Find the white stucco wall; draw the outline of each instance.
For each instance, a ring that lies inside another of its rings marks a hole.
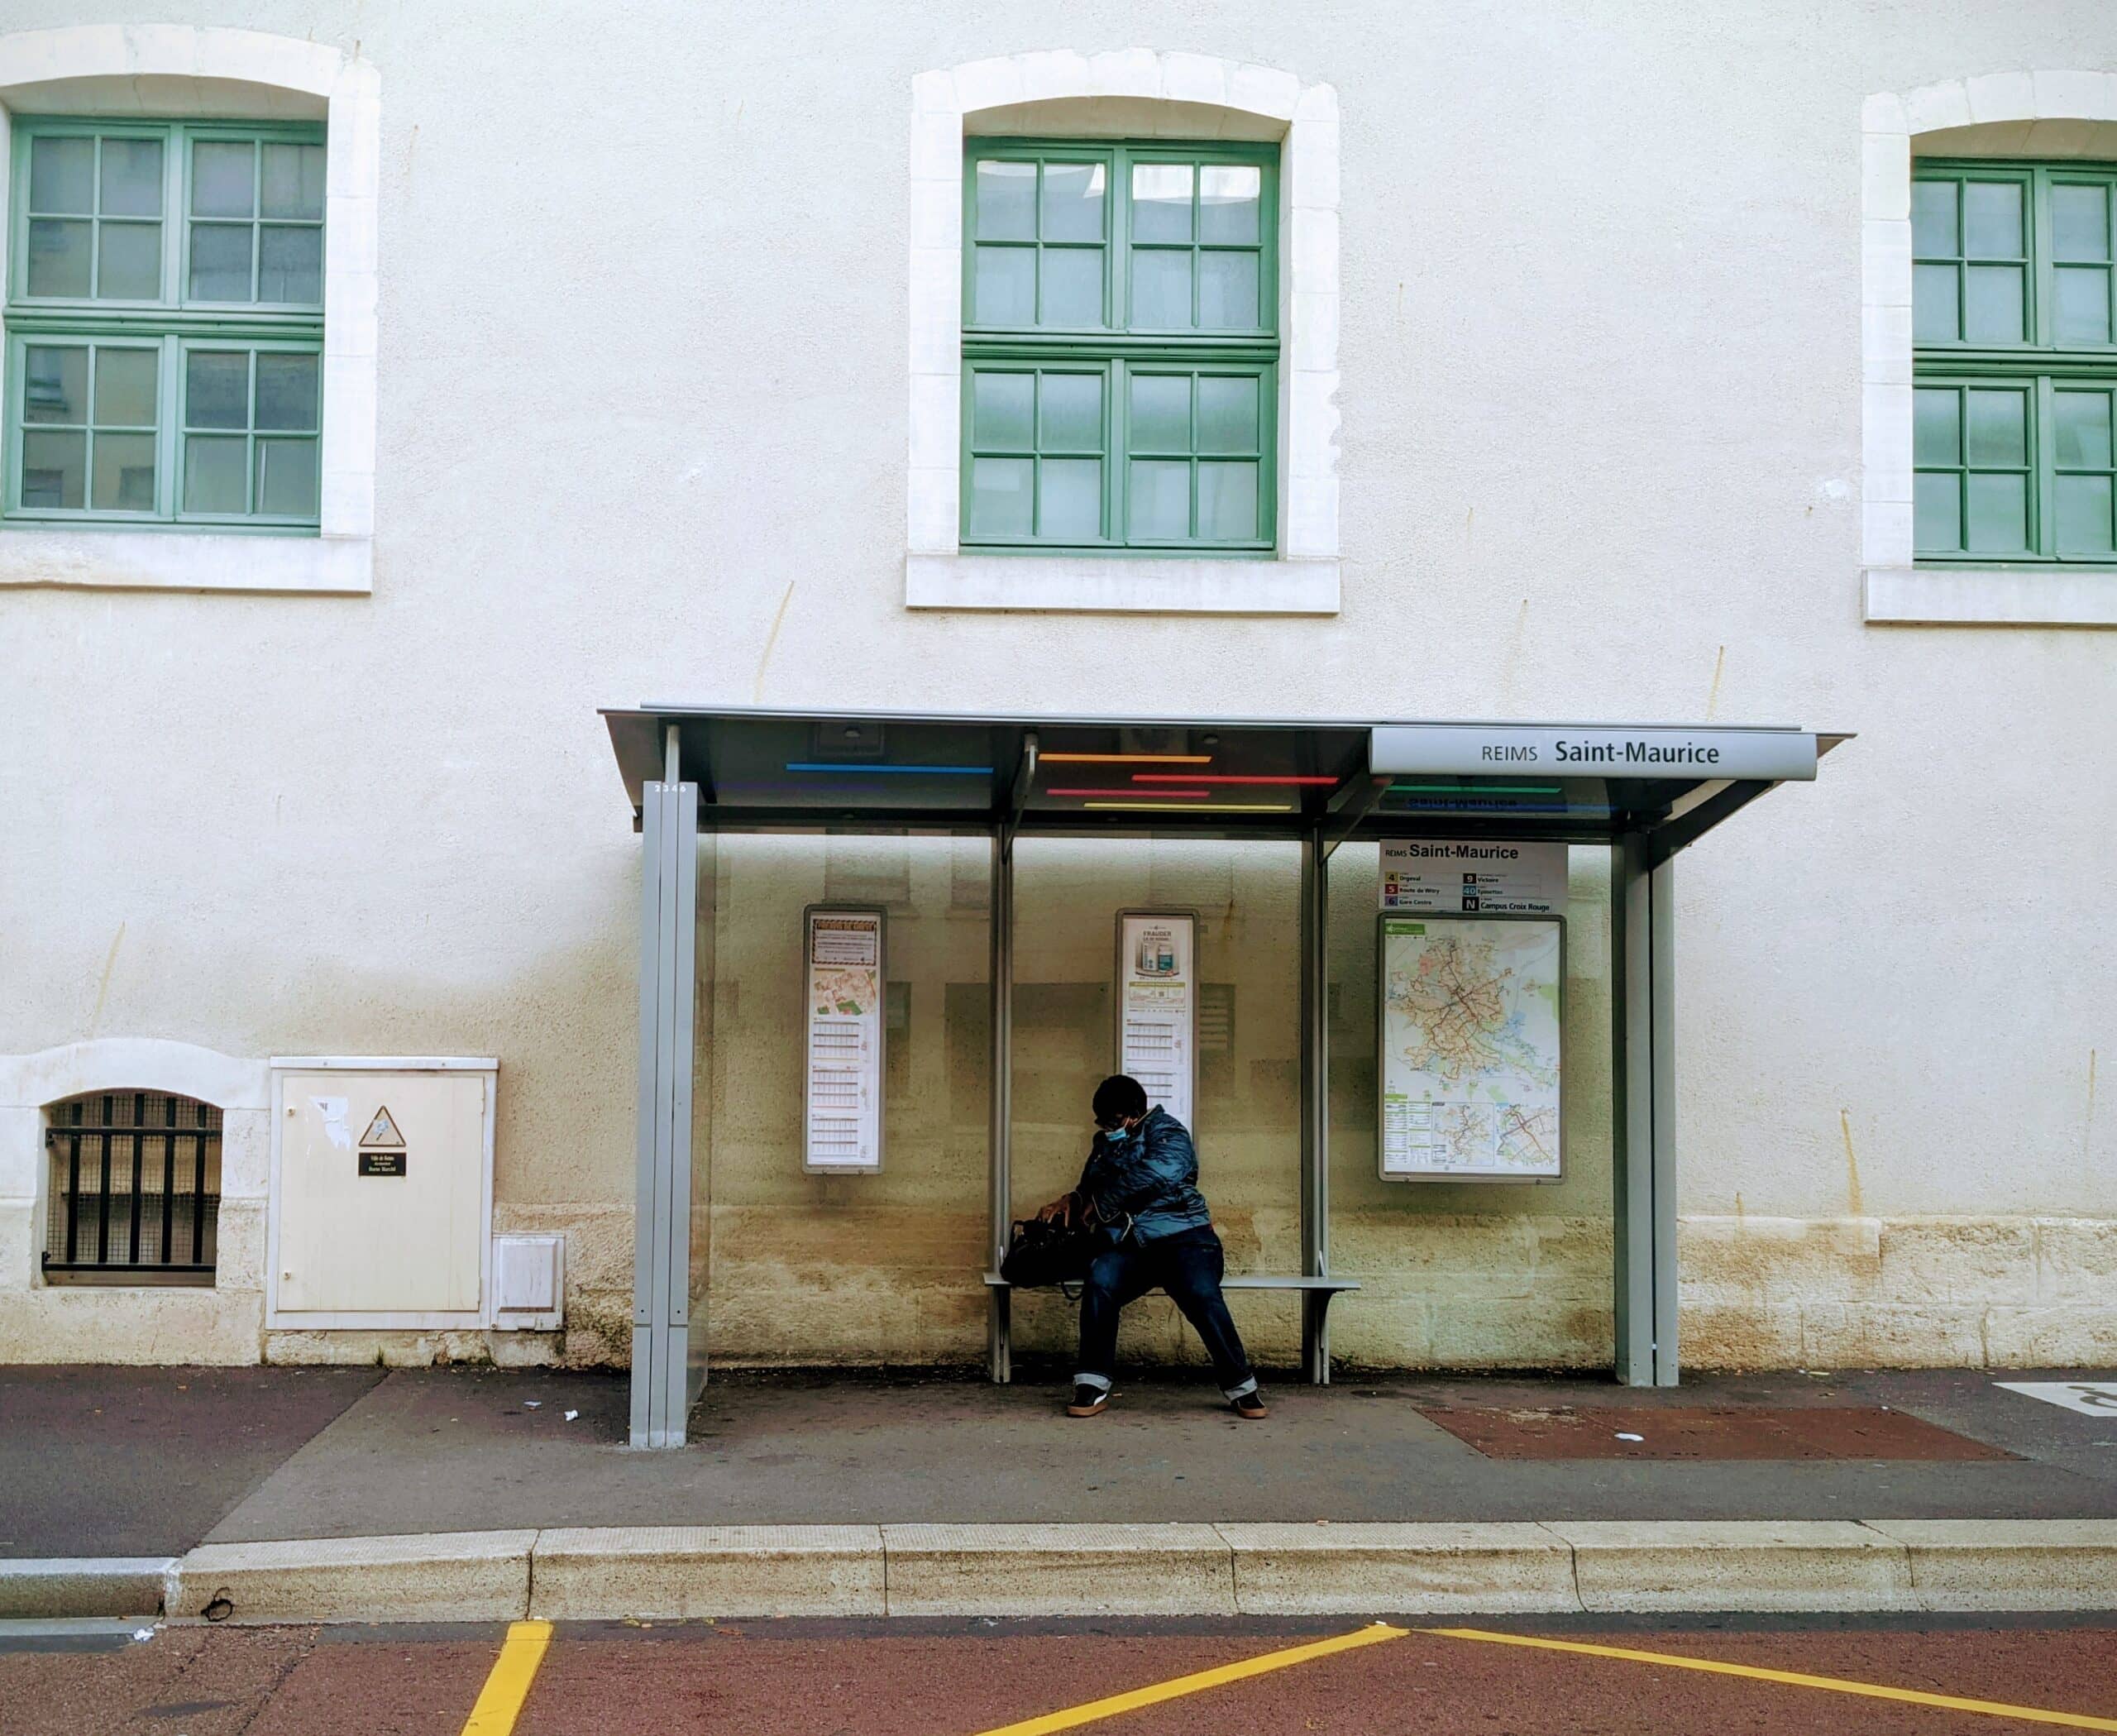
[[[98,22],[224,25],[309,40],[375,70],[380,138],[372,595],[322,597],[43,590],[0,593],[0,1055],[113,1037],[173,1040],[223,1053],[466,1053],[501,1058],[496,1221],[569,1233],[570,1356],[619,1354],[628,1307],[638,846],[595,706],[654,697],[824,706],[1790,722],[1859,731],[1814,786],[1774,794],[1681,862],[1681,1171],[1689,1356],[1734,1361],[2059,1361],[2117,1354],[2117,1165],[2107,1076],[2117,1037],[2117,943],[2106,921],[2117,668],[2106,633],[1867,624],[1862,611],[1862,113],[1867,98],[2020,69],[2117,69],[2117,19],[2104,0],[1814,6],[1185,5],[1166,0],[762,9],[161,1],[98,7]],[[1035,50],[1097,54],[1142,45],[1278,69],[1338,96],[1337,613],[1274,618],[906,609],[909,136],[915,75]],[[1575,1220],[1469,1199],[1460,1236],[1434,1208],[1376,1204],[1341,1246],[1379,1270],[1505,1272],[1527,1303],[1505,1333],[1481,1333],[1452,1279],[1374,1313],[1362,1348],[1409,1360],[1593,1360],[1600,1247],[1559,1260],[1589,1298],[1543,1305],[1535,1275]],[[0,1358],[97,1352],[52,1314],[1,1312]],[[731,1317],[727,1355],[772,1355],[773,1311],[752,1294]],[[75,0],[12,0],[10,30],[79,24]],[[927,1353],[973,1355],[976,1327],[944,1308]],[[816,1278],[780,1268],[781,1318],[821,1303]],[[872,1294],[904,1288],[886,1261],[853,1276]]]

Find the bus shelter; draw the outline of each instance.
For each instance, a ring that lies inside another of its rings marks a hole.
[[[1299,1275],[1281,1285],[1303,1289],[1302,1362],[1307,1380],[1328,1381],[1331,1274],[1326,916],[1331,855],[1347,841],[1445,838],[1600,846],[1610,851],[1615,1377],[1628,1385],[1672,1385],[1678,1381],[1674,864],[1680,851],[1782,782],[1814,780],[1820,756],[1847,738],[1790,728],[1654,725],[964,716],[654,705],[603,712],[643,844],[631,1437],[635,1446],[679,1447],[705,1375],[707,1186],[692,1160],[695,1023],[702,973],[710,982],[712,921],[700,922],[701,843],[736,832],[977,836],[990,842],[989,1265],[996,1269],[1009,1235],[1014,850],[1021,836],[1290,841],[1300,846]],[[991,1286],[987,1356],[995,1380],[1009,1378],[1009,1295]]]

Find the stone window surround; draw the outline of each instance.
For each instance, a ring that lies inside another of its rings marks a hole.
[[[42,1287],[37,1254],[43,1246],[47,1171],[43,1137],[48,1107],[79,1095],[131,1090],[165,1092],[199,1100],[222,1111],[222,1196],[224,1204],[249,1205],[249,1216],[230,1211],[216,1289],[229,1288],[228,1276],[255,1266],[260,1251],[270,1167],[270,1074],[267,1062],[236,1058],[194,1045],[158,1039],[108,1038],[86,1040],[23,1055],[0,1056],[0,1217],[26,1221],[27,1234],[0,1241],[0,1290]],[[93,1292],[69,1289],[67,1295],[90,1295]]]
[[[1336,89],[1282,70],[1197,54],[1137,48],[1102,53],[1043,50],[920,73],[912,80],[910,250],[910,388],[906,604],[907,608],[1189,614],[1336,615],[1340,601],[1337,361],[1340,302],[1340,122]],[[1171,121],[1166,136],[1200,136],[1197,125],[1226,119],[1225,136],[1282,138],[1282,355],[1279,544],[1276,558],[964,553],[959,549],[963,137],[983,127],[1012,132],[1006,112],[1054,101],[1097,104],[1113,117],[1136,116],[1140,103],[1156,104]]]
[[[325,297],[320,533],[318,536],[12,525],[0,529],[0,586],[351,594],[371,591],[376,434],[377,270],[380,166],[378,79],[373,66],[317,42],[246,31],[170,25],[93,25],[0,35],[0,218],[4,217],[12,112],[103,116],[236,113],[239,117],[321,118],[327,127]],[[0,220],[0,273],[5,273],[7,224]]]
[[[1863,616],[1869,624],[2117,627],[2117,571],[2047,567],[1916,567],[1914,557],[1911,174],[1914,155],[2037,157],[2117,156],[2117,72],[2038,70],[1989,74],[1867,97],[1862,108]]]

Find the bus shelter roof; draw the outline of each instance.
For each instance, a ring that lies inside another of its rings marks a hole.
[[[712,705],[652,705],[603,711],[636,822],[648,782],[695,782],[700,825],[724,831],[797,831],[1285,839],[1442,836],[1603,843],[1632,835],[1662,860],[1780,782],[1813,780],[1819,758],[1848,737],[1790,728],[1697,725],[974,715],[939,713],[805,711]]]

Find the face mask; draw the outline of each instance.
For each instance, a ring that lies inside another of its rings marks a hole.
[[[1121,1126],[1115,1129],[1104,1130],[1104,1137],[1112,1143],[1121,1143],[1127,1140],[1130,1129]]]

